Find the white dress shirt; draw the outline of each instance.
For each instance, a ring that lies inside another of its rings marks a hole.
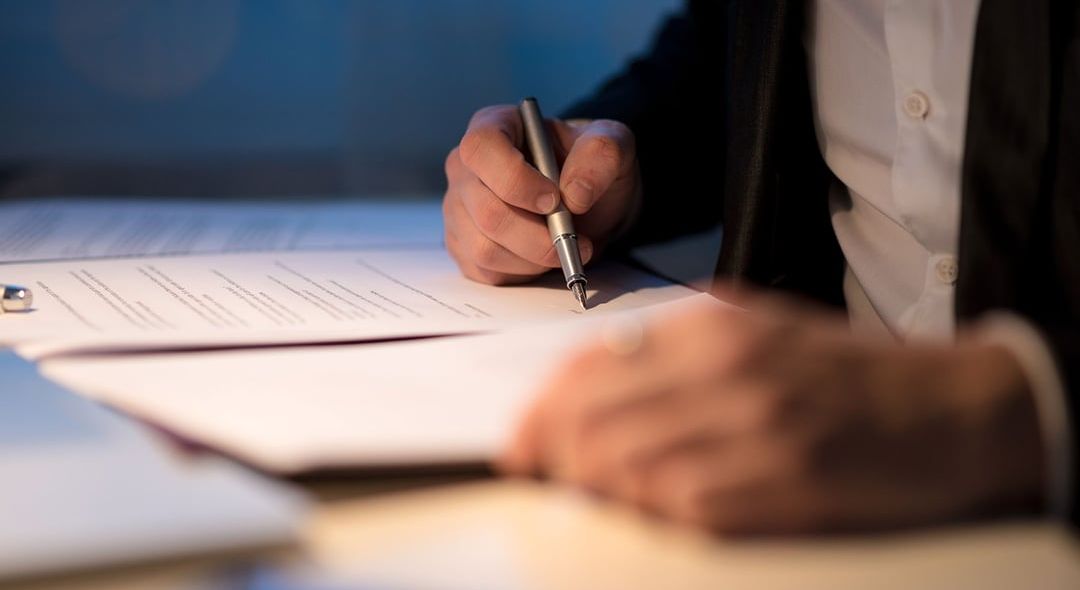
[[[829,199],[833,226],[847,262],[844,290],[853,330],[910,339],[952,339],[956,329],[954,307],[961,194],[961,177],[971,64],[979,0],[819,0],[812,2],[806,41],[819,144],[828,166],[843,184]],[[1044,341],[1030,326],[1020,320],[999,318],[985,323],[986,338],[1011,348],[1034,385],[1050,464],[1049,498],[1056,513],[1064,511],[1069,487],[1069,442],[1062,385]]]

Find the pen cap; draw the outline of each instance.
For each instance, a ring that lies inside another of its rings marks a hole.
[[[0,296],[0,310],[5,312],[16,311],[25,311],[31,309],[33,297],[30,290],[22,287],[11,285],[5,285]]]

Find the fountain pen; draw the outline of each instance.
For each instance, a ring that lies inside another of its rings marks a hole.
[[[583,310],[587,309],[586,287],[587,279],[583,270],[577,236],[573,226],[571,213],[565,206],[560,198],[556,209],[546,215],[546,222],[553,245],[557,253],[566,283],[567,288],[571,291]],[[559,170],[538,103],[535,98],[529,97],[522,101],[519,108],[524,126],[526,141],[533,164],[543,175],[559,186]]]

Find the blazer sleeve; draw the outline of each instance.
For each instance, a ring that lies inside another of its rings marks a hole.
[[[646,54],[634,60],[621,72],[606,82],[591,96],[572,106],[563,114],[564,118],[614,119],[625,124],[634,132],[643,186],[643,202],[637,221],[620,241],[620,245],[629,246],[658,241],[709,228],[721,221],[724,149],[725,78],[723,52],[727,30],[724,3],[707,0],[689,0],[682,13],[669,18],[663,25]]]
[[[1070,463],[1064,467],[1065,471],[1061,485],[1067,500],[1066,515],[1074,530],[1080,530],[1080,488],[1077,484],[1077,475],[1080,471],[1080,450],[1078,446],[1077,429],[1080,424],[1080,340],[1080,326],[1074,324],[1044,327],[1045,333],[1055,356],[1064,383],[1066,412],[1064,419],[1066,423],[1063,433],[1067,459]]]

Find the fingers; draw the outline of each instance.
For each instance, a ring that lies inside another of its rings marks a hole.
[[[539,214],[545,214],[554,210],[558,202],[558,187],[527,162],[521,150],[524,132],[517,107],[508,105],[484,108],[474,115],[460,143],[459,151],[461,163],[500,199],[509,205]]]
[[[500,468],[508,473],[522,475],[537,473],[544,468],[551,468],[559,446],[569,446],[567,439],[578,417],[584,413],[586,400],[601,394],[597,388],[610,387],[600,382],[593,384],[592,377],[609,378],[623,381],[627,375],[614,365],[614,359],[595,346],[586,349],[571,358],[563,367],[545,386],[519,424],[516,434],[500,462]]]
[[[472,280],[489,284],[511,284],[523,282],[537,275],[547,271],[549,267],[524,259],[501,244],[489,238],[474,224],[461,199],[455,196],[449,196],[444,201],[445,237],[446,247],[465,275]]]
[[[894,469],[905,464],[896,457],[922,457],[911,453],[912,441],[898,438],[914,416],[910,385],[889,376],[895,391],[884,391],[879,379],[864,374],[868,367],[894,366],[925,384],[926,365],[897,365],[909,356],[897,356],[894,348],[874,348],[851,336],[843,322],[820,312],[817,319],[798,316],[799,305],[779,297],[753,296],[754,314],[712,304],[657,316],[638,345],[621,355],[596,345],[575,356],[552,380],[525,419],[503,466],[514,473],[542,473],[627,501],[670,518],[725,534],[811,531],[868,522],[889,523],[894,509],[908,510],[900,519],[925,519],[925,502],[910,499],[922,493],[921,484],[896,496],[869,494],[910,481],[906,470],[901,479],[882,476],[878,460],[884,456]],[[920,459],[913,462],[928,481],[941,481],[940,473]],[[928,419],[937,424],[938,412],[929,412]]]
[[[626,501],[671,519],[725,533],[794,529],[815,526],[815,514],[808,506],[788,502],[791,509],[775,506],[788,498],[776,496],[776,490],[790,488],[809,494],[800,481],[798,436],[780,436],[777,430],[791,410],[769,386],[745,371],[740,353],[729,345],[749,339],[747,314],[711,305],[668,317],[646,330],[644,345],[627,358],[595,345],[576,355],[552,380],[525,418],[500,467],[514,474],[542,473]]]
[[[752,427],[757,421],[758,404],[746,395],[701,389],[685,388],[650,397],[637,399],[607,412],[595,415],[584,424],[574,452],[580,457],[581,470],[597,489],[637,502],[641,501],[641,480],[654,464],[661,462],[667,457],[699,445],[723,446],[728,443],[753,434]]]
[[[558,267],[559,261],[543,218],[505,203],[499,198],[461,163],[455,149],[448,158],[446,168],[449,184],[443,207],[447,248],[467,276],[475,280],[491,284],[517,283]],[[578,236],[583,261],[588,262],[593,254],[593,244],[586,236]]]
[[[518,433],[504,458],[502,467],[511,473],[526,474],[556,467],[565,475],[572,478],[580,439],[589,422],[638,403],[644,404],[652,397],[669,394],[673,390],[708,379],[720,382],[724,363],[715,346],[701,347],[702,341],[692,336],[704,327],[727,326],[721,318],[706,322],[710,317],[731,312],[713,309],[692,309],[677,316],[664,318],[663,323],[646,327],[643,348],[630,358],[619,357],[600,344],[595,344],[574,355],[542,390],[531,410],[520,423]]]
[[[630,178],[635,169],[636,151],[634,137],[629,128],[619,122],[608,120],[596,120],[582,126],[556,125],[556,129],[564,145],[571,145],[560,175],[560,187],[566,207],[573,213],[580,215],[590,211],[600,198],[611,193],[611,189],[621,180]]]
[[[544,470],[557,471],[567,479],[574,479],[576,453],[571,452],[577,445],[581,422],[599,406],[615,403],[615,396],[628,396],[637,393],[646,395],[657,389],[635,377],[643,375],[598,346],[591,346],[572,357],[547,384],[519,425],[516,435],[499,465],[506,472],[520,475],[536,473]],[[644,376],[656,377],[656,373],[646,372]]]
[[[448,186],[444,204],[446,245],[466,276],[481,282],[496,284],[521,282],[560,265],[542,215],[552,212],[561,200],[573,212],[582,214],[576,225],[583,262],[589,263],[596,249],[593,239],[605,240],[630,217],[640,191],[632,135],[628,128],[614,121],[597,121],[574,126],[558,121],[549,122],[557,152],[566,155],[563,172],[567,194],[528,163],[522,152],[524,130],[517,106],[505,105],[482,109],[474,115],[458,148],[453,149],[445,162]]]
[[[509,205],[500,199],[474,176],[461,181],[461,197],[466,213],[478,231],[489,239],[501,245],[515,255],[537,267],[539,273],[559,266],[559,259],[552,243],[546,223],[543,218]],[[592,254],[592,243],[586,236],[579,236],[579,245],[583,262],[588,262]]]

